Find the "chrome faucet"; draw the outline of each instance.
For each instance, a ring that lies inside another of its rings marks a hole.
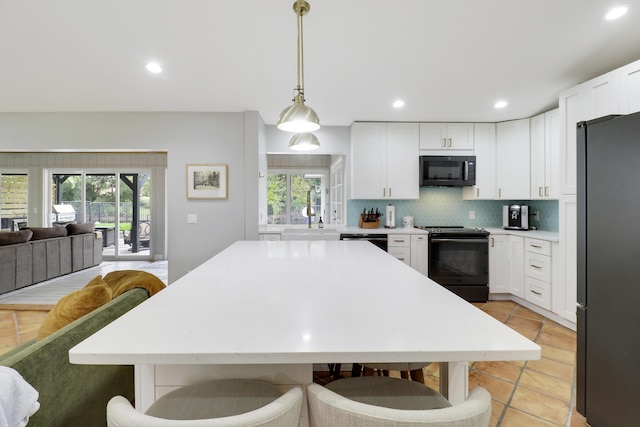
[[[308,224],[308,228],[311,228],[311,217],[316,215],[311,211],[311,190],[307,191],[307,210]]]

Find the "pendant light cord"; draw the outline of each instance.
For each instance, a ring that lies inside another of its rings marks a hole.
[[[300,3],[300,0],[298,0],[298,6],[296,11],[298,26],[298,40],[297,44],[298,56],[298,62],[297,66],[298,70],[297,81],[298,79],[298,85],[297,89],[299,93],[303,97],[302,101],[304,101],[304,60],[303,37],[303,7]]]

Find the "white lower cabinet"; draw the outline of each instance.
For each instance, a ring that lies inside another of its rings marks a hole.
[[[524,299],[548,310],[552,309],[551,299],[552,281],[551,242],[526,237],[525,242],[526,249],[525,260],[525,270],[526,274],[525,283],[525,294]]]
[[[411,235],[411,267],[415,269],[424,275],[428,277],[428,236],[424,235]]]
[[[492,294],[509,293],[509,272],[510,268],[509,255],[507,245],[509,235],[491,235],[489,239],[489,289]]]
[[[411,240],[410,235],[402,235],[388,234],[388,245],[387,252],[393,256],[406,264],[410,266],[411,264]]]
[[[491,235],[489,245],[489,289],[492,294],[508,293],[519,297],[524,298],[524,238],[519,236],[505,235]]]

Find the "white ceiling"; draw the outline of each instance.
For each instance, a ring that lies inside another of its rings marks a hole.
[[[604,22],[600,17],[616,0],[310,0],[311,12],[304,18],[305,86],[307,104],[317,111],[323,125],[348,125],[357,120],[386,121],[499,121],[531,116],[557,106],[558,92],[640,58],[640,0],[621,0],[632,8],[619,22]],[[296,82],[296,16],[292,9],[293,0],[0,0],[0,112],[116,111],[259,112],[267,124],[275,124],[280,111],[290,104]],[[160,75],[152,75],[143,68],[148,60],[158,60],[166,70]],[[510,101],[506,110],[496,111],[492,106],[499,97]],[[394,110],[390,103],[398,97],[407,101],[403,110]]]

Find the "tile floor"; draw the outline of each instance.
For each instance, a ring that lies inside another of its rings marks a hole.
[[[479,385],[489,389],[493,400],[490,427],[588,427],[584,418],[575,412],[573,403],[575,399],[575,373],[576,333],[546,318],[511,301],[492,301],[487,303],[474,304],[480,309],[542,346],[542,358],[536,361],[490,362],[476,362],[470,364],[470,389]],[[105,262],[100,266],[27,288],[21,292],[0,296],[0,354],[35,336],[42,320],[52,305],[62,296],[83,286],[96,275],[119,269],[148,269],[166,282],[167,275],[166,262],[128,262]],[[424,369],[425,383],[438,390],[439,378],[439,366],[436,362]],[[327,372],[316,372],[317,377],[327,380]]]
[[[574,410],[575,392],[575,375],[576,333],[528,309],[510,301],[492,301],[487,303],[474,304],[480,309],[542,346],[542,358],[536,361],[488,362],[476,362],[470,364],[470,387],[483,386],[492,394],[492,413],[490,427],[588,427],[584,418]],[[424,368],[425,383],[437,391],[439,387],[439,367],[436,362]],[[318,382],[329,381],[328,372],[315,372]],[[399,376],[398,372],[392,372],[391,376]],[[341,373],[348,376],[350,372]]]

